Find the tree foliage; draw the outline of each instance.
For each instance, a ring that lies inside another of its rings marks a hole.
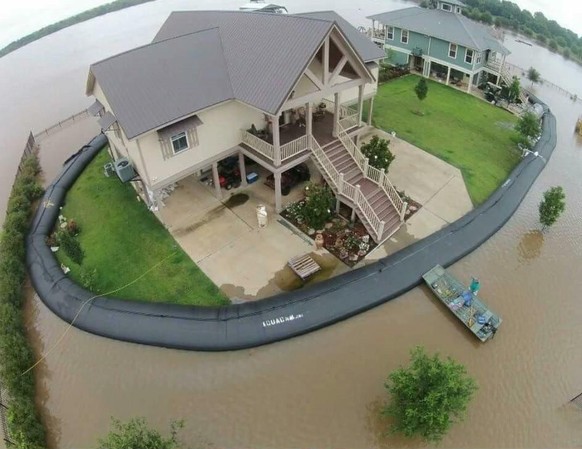
[[[171,432],[169,437],[163,437],[159,431],[149,428],[144,418],[134,418],[125,423],[112,418],[112,429],[105,438],[99,440],[98,449],[179,449],[181,446],[177,439],[178,432],[183,426],[183,421],[171,422]]]
[[[540,81],[540,74],[534,67],[530,67],[527,72],[527,79],[531,81],[533,86],[533,83],[539,83]]]
[[[428,86],[426,81],[424,78],[420,78],[414,89],[418,99],[422,102],[426,97],[428,93]]]
[[[393,418],[392,431],[404,434],[407,437],[420,437],[429,442],[438,442],[444,437],[454,422],[463,419],[467,406],[477,388],[475,381],[468,375],[464,366],[449,358],[442,360],[438,354],[429,357],[423,347],[417,347],[411,351],[411,365],[405,368],[401,367],[390,374],[385,386],[391,397],[391,402],[383,409],[382,413]]]
[[[301,209],[300,214],[306,224],[316,230],[322,229],[327,221],[331,218],[334,201],[334,195],[330,188],[326,185],[322,185],[311,183],[306,188],[306,197],[303,205]]]
[[[382,139],[377,136],[373,136],[370,142],[361,146],[361,151],[368,159],[370,165],[375,168],[388,170],[389,167],[395,158],[395,155],[390,151],[389,146],[390,140]]]
[[[564,211],[566,206],[565,199],[565,194],[561,186],[549,188],[543,195],[543,198],[539,205],[539,219],[544,229],[553,225]]]
[[[520,134],[522,136],[530,142],[535,139],[540,135],[541,131],[540,121],[538,117],[532,112],[527,111],[519,119],[515,126],[515,128]]]
[[[508,90],[508,98],[510,102],[516,102],[519,97],[521,89],[520,82],[518,77],[514,76]]]

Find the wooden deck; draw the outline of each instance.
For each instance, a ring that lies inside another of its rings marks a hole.
[[[312,123],[313,130],[313,135],[322,147],[327,144],[337,139],[332,136],[333,126],[333,114],[326,111],[322,119],[316,120],[314,119]],[[298,122],[280,126],[280,146],[284,145],[306,134],[306,129],[304,126],[300,126]],[[268,143],[272,144],[272,136],[267,139]]]
[[[502,321],[500,317],[489,309],[487,305],[480,300],[476,295],[473,295],[467,287],[450,274],[441,266],[439,264],[422,276],[429,287],[441,302],[443,302],[452,313],[483,342],[493,338]],[[464,295],[470,295],[471,305],[466,305]]]

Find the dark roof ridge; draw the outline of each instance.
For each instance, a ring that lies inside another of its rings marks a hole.
[[[138,47],[132,48],[125,51],[108,57],[91,64],[90,67],[91,67],[116,58],[136,51],[141,50],[147,47],[151,47],[157,44],[163,43],[171,40],[178,39],[188,36],[209,31],[213,30],[217,30],[219,33],[219,27],[216,26],[203,29],[177,36],[173,36],[159,41],[153,41]]]

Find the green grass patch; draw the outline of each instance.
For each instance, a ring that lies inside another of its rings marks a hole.
[[[397,136],[442,159],[461,170],[469,193],[474,204],[478,205],[487,199],[506,179],[521,157],[511,138],[516,134],[513,128],[518,118],[506,111],[443,84],[428,80],[428,95],[421,104],[413,90],[420,77],[412,74],[381,85],[374,100],[373,119],[374,125],[386,131],[395,131]],[[425,114],[418,116],[418,110]]]
[[[102,150],[80,176],[68,193],[62,213],[66,218],[75,220],[81,229],[78,238],[84,253],[82,266],[75,264],[60,250],[56,253],[60,262],[71,268],[69,275],[72,279],[98,293],[110,292],[136,279],[163,260],[161,264],[131,285],[112,295],[121,299],[209,306],[230,304],[228,300],[217,287],[196,265],[185,253],[165,228],[143,203],[137,200],[137,192],[129,185],[123,184],[115,177],[104,177],[103,165],[110,160],[107,150]]]

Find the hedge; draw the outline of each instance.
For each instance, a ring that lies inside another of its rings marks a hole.
[[[22,306],[24,300],[23,287],[26,277],[25,254],[25,240],[29,225],[33,202],[42,196],[42,189],[36,180],[41,169],[36,155],[32,155],[22,161],[21,170],[15,181],[10,197],[0,239],[0,382],[7,394],[8,408],[6,412],[9,438],[13,446],[18,448],[37,449],[46,448],[46,434],[35,405],[35,384],[33,372],[23,373],[34,364],[34,358],[32,350],[28,343],[24,326]]]

